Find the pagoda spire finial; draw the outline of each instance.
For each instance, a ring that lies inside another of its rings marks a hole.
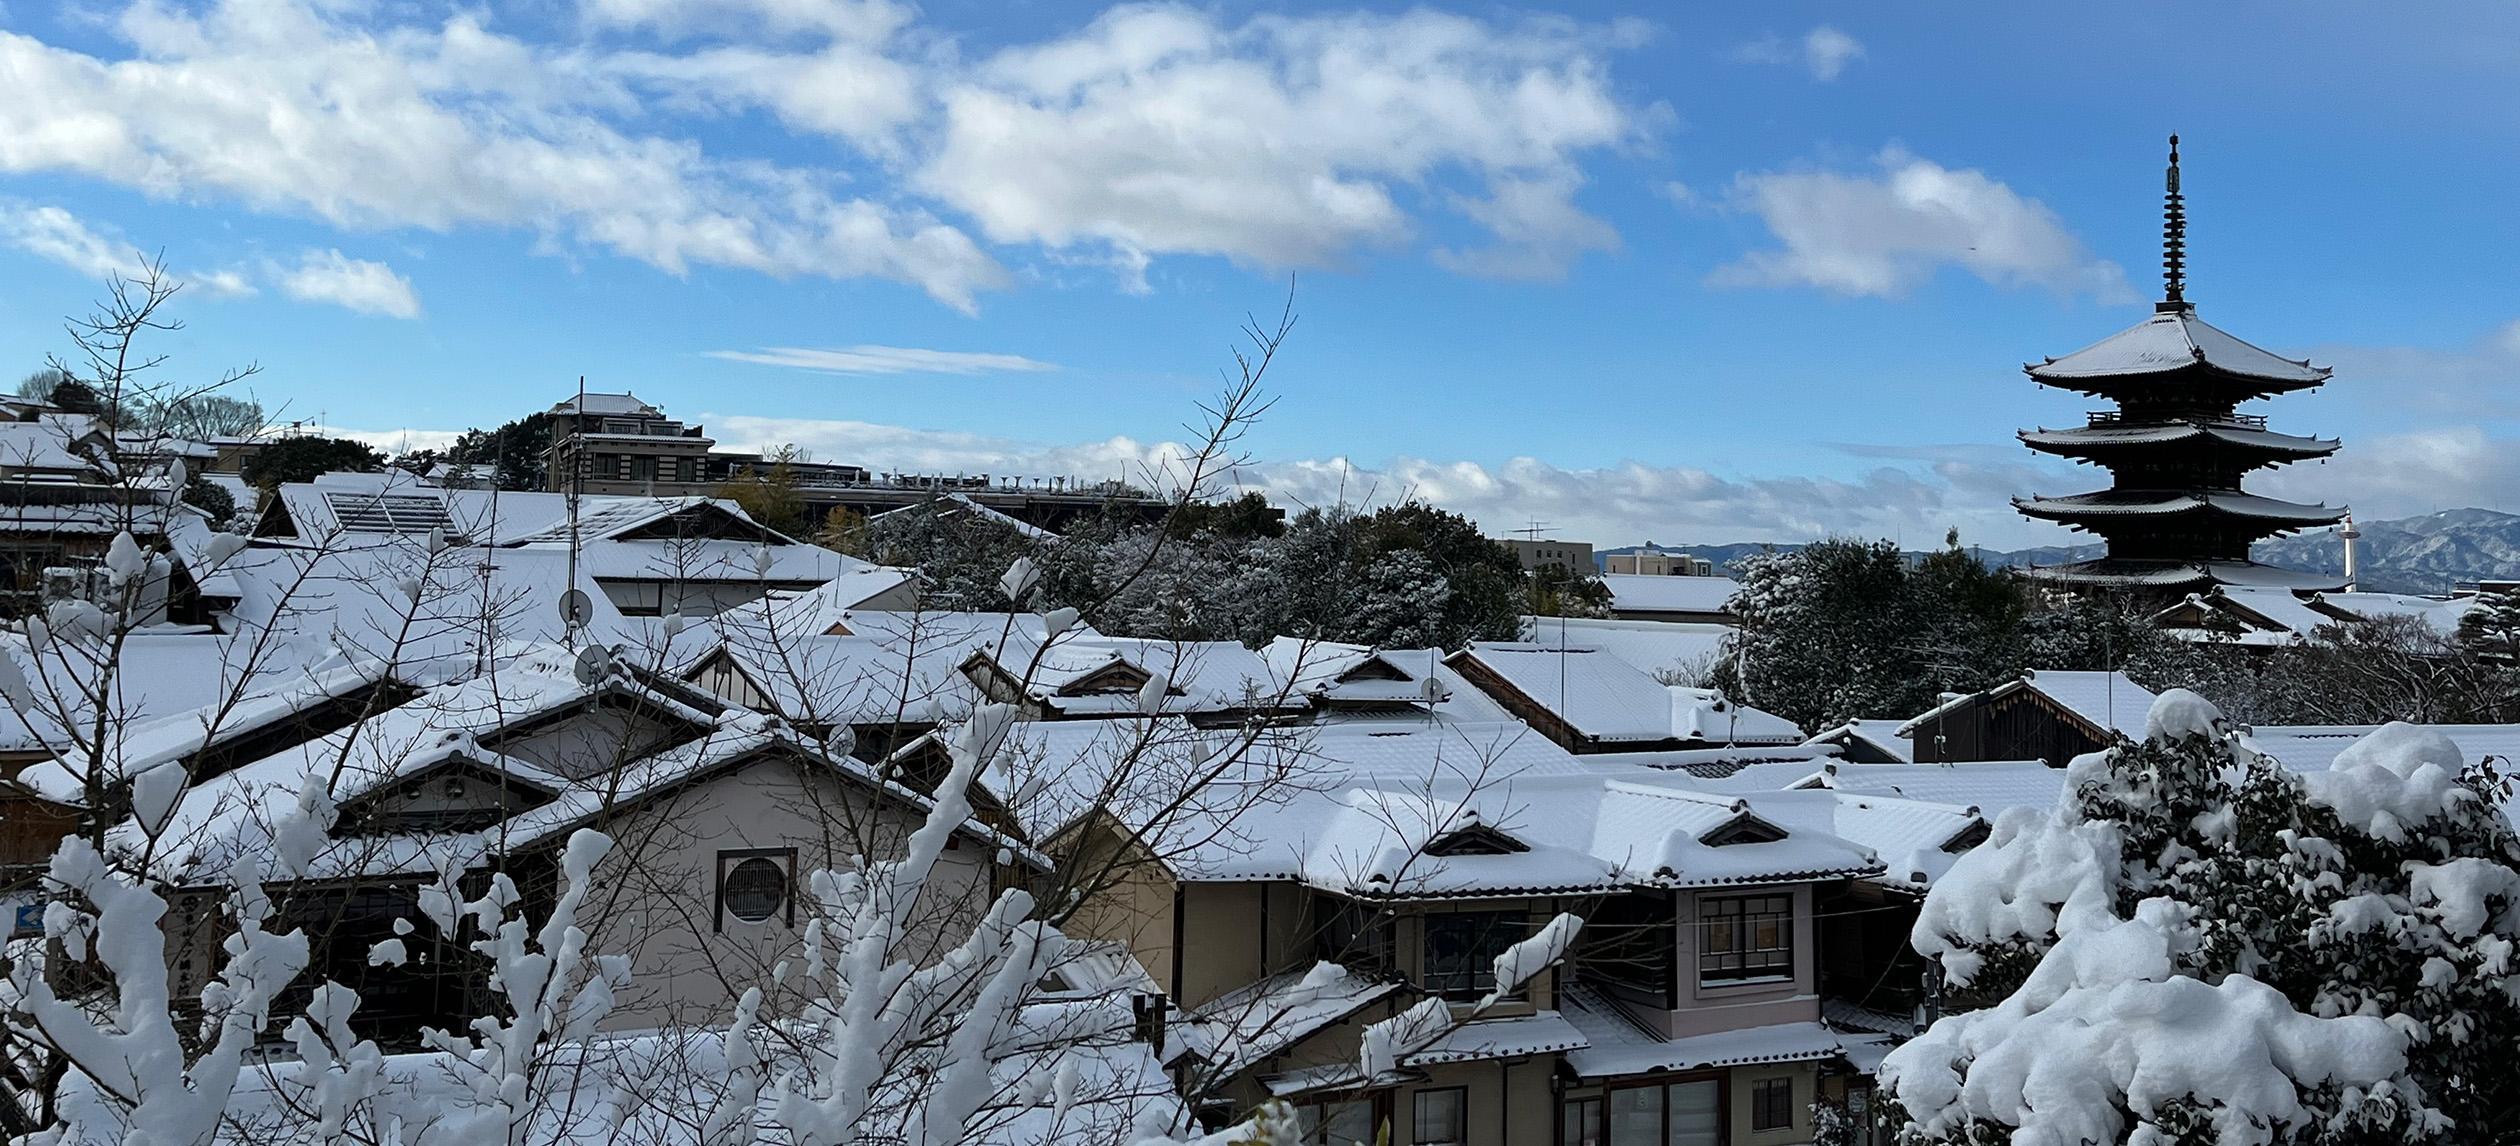
[[[2190,308],[2184,297],[2184,270],[2186,219],[2181,187],[2177,135],[2169,136],[2170,149],[2165,178],[2164,271],[2165,299],[2158,309],[2165,311],[2184,310]]]

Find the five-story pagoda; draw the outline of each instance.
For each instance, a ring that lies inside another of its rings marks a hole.
[[[2336,522],[2346,511],[2245,493],[2241,478],[2258,469],[2328,455],[2340,442],[2271,432],[2264,418],[2235,412],[2240,402],[2317,387],[2329,378],[2328,369],[2277,356],[2204,323],[2184,296],[2184,204],[2179,183],[2177,137],[2172,136],[2165,202],[2165,297],[2149,320],[2072,354],[2023,368],[2038,383],[2113,401],[2116,409],[2091,412],[2084,427],[2019,432],[2028,448],[2105,467],[2115,479],[2107,490],[2069,496],[2015,498],[2019,512],[2100,535],[2108,546],[2104,558],[2028,571],[2040,579],[2069,586],[2183,592],[2224,584],[2313,589],[2336,589],[2342,579],[2258,565],[2249,559],[2252,542],[2277,534]]]

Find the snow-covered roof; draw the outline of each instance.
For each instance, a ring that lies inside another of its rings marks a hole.
[[[1928,734],[1933,720],[1959,707],[1983,700],[1997,699],[2023,689],[2034,690],[2104,734],[2114,732],[2139,740],[2144,735],[2146,715],[2157,696],[2120,672],[2032,670],[1982,693],[1959,694],[1900,725],[1897,732],[1912,739]]]
[[[1475,642],[1451,659],[1457,667],[1476,666],[1530,703],[1549,711],[1586,739],[1607,744],[1676,741],[1718,744],[1795,744],[1804,738],[1801,730],[1782,718],[1732,701],[1716,690],[1661,684],[1652,675],[1611,654],[1595,648],[1555,645],[1556,633],[1544,626],[1542,643]],[[1486,679],[1474,672],[1473,681]]]
[[[1663,1039],[1620,1014],[1615,1005],[1587,989],[1575,988],[1565,993],[1564,1016],[1587,1041],[1586,1047],[1565,1052],[1565,1061],[1579,1078],[1591,1080],[1655,1073],[1775,1063],[1819,1061],[1838,1057],[1841,1052],[1840,1034],[1818,1022],[1797,1022],[1746,1028],[1674,1039]]]
[[[1486,724],[1513,719],[1495,700],[1460,676],[1438,649],[1378,650],[1356,645],[1278,637],[1260,651],[1279,680],[1292,682],[1292,693],[1312,699],[1318,707],[1317,719],[1327,722],[1368,721],[1435,721]]]
[[[1629,764],[1620,757],[1576,757],[1521,724],[1333,724],[1264,734],[1196,730],[1178,722],[1109,721],[1098,729],[1067,722],[1021,725],[1011,732],[1005,767],[989,778],[1039,839],[1090,812],[1108,813],[1147,843],[1178,879],[1195,881],[1290,880],[1360,898],[1410,899],[1575,894],[1625,888],[1771,883],[1876,873],[1880,867],[1868,849],[1831,833],[1833,793],[1779,792],[1737,797],[1703,791],[1686,773]],[[1472,827],[1490,844],[1501,835],[1511,846],[1452,847]],[[1180,806],[1186,775],[1200,778],[1193,807]],[[1750,821],[1764,826],[1747,834],[1731,830]]]
[[[1273,1096],[1286,1097],[1392,1081],[1429,1065],[1528,1057],[1577,1050],[1589,1045],[1588,1037],[1557,1011],[1542,1011],[1527,1015],[1479,1019],[1461,1023],[1418,1050],[1400,1056],[1392,1077],[1368,1080],[1361,1062],[1338,1062],[1286,1071],[1260,1080]]]
[[[2313,594],[2312,599],[2317,606],[2368,619],[2396,616],[2418,617],[2445,637],[2457,634],[2460,618],[2478,602],[2474,595],[2445,598],[2439,598],[2405,594],[2353,591],[2333,591]]]
[[[1611,592],[1613,609],[1622,612],[1728,613],[1730,599],[1741,590],[1739,583],[1725,576],[1705,576],[1633,574],[1606,574],[1601,578]]]
[[[2267,382],[2279,390],[2319,384],[2329,377],[2328,369],[2281,357],[2246,342],[2199,319],[2191,308],[2157,312],[2146,320],[2070,354],[2024,368],[2033,378],[2075,388],[2074,383],[2097,379],[2172,373],[2201,365],[2238,377]]]
[[[69,805],[86,801],[85,773],[91,766],[107,781],[119,781],[294,719],[298,714],[375,685],[386,676],[390,667],[379,661],[359,660],[332,668],[308,672],[258,674],[257,682],[242,690],[213,690],[201,706],[139,722],[117,723],[109,719],[106,743],[82,747],[56,740],[61,756],[28,766],[17,775],[17,782],[44,798]],[[222,663],[211,682],[234,682],[235,674]],[[127,660],[121,672],[146,671],[144,666]],[[102,680],[102,672],[91,672],[88,681]]]
[[[1002,525],[1027,538],[1039,541],[1059,540],[1060,535],[986,505],[961,492],[942,494],[929,501],[872,515],[870,521],[878,520],[895,515],[924,511],[946,516],[963,513]]]
[[[1011,634],[1000,647],[973,651],[1005,674],[1007,681],[1021,681],[1030,700],[1065,717],[1144,713],[1141,681],[1158,676],[1165,682],[1162,713],[1218,712],[1250,708],[1291,709],[1302,704],[1261,656],[1235,641],[1180,641],[1110,636],[1074,629],[1044,640],[1038,628]]]
[[[1038,640],[1044,632],[1042,618],[1031,614],[795,610],[790,603],[757,602],[721,614],[713,620],[721,642],[715,649],[696,646],[685,675],[720,650],[775,712],[797,722],[814,725],[960,719],[969,715],[981,694],[961,668],[970,657],[1012,639]]]
[[[31,422],[0,422],[0,469],[86,475],[102,473],[99,455],[111,443],[90,415],[48,413]]]
[[[1477,642],[1453,657],[1456,666],[1468,661],[1484,669],[1526,699],[1556,715],[1584,737],[1605,742],[1657,742],[1674,738],[1673,699],[1667,688],[1625,661],[1590,647],[1563,647],[1534,643]]]
[[[2207,511],[2248,518],[2304,524],[2325,524],[2340,520],[2347,510],[2321,505],[2305,504],[2233,491],[2169,491],[2107,490],[2089,493],[2054,497],[2036,496],[2012,499],[2015,506],[2029,516],[2062,520],[2086,517],[2136,517]]]
[[[567,554],[552,550],[453,547],[434,554],[408,538],[389,544],[334,551],[255,547],[240,552],[225,565],[240,593],[231,616],[240,635],[276,630],[270,637],[300,663],[319,664],[336,655],[393,661],[416,679],[433,680],[434,664],[459,674],[471,672],[490,651],[515,641],[557,641],[565,634],[560,600],[569,588]],[[647,630],[627,623],[588,572],[581,567],[575,587],[585,593],[593,612],[586,634],[605,644],[645,641]]]
[[[1913,761],[1914,742],[1899,733],[1905,721],[1881,719],[1854,719],[1814,735],[1804,742],[1810,744],[1845,744],[1852,741],[1860,741],[1874,750],[1889,755],[1902,762]]]
[[[1404,988],[1397,978],[1365,976],[1336,963],[1324,961],[1304,970],[1262,979],[1209,1000],[1186,1015],[1177,1032],[1187,1049],[1204,1060],[1217,1077],[1231,1077]]]
[[[2218,586],[2206,592],[2189,595],[2183,604],[2223,614],[2239,624],[2245,632],[2277,635],[2284,640],[2294,636],[2306,637],[2341,622],[2335,613],[2323,611],[2291,589],[2253,586]]]
[[[123,740],[159,721],[190,714],[236,693],[252,698],[304,687],[307,665],[280,657],[255,658],[249,640],[188,628],[160,626],[136,630],[123,640],[109,695],[102,699],[109,726]],[[103,662],[87,646],[48,645],[41,657],[30,652],[22,634],[0,635],[0,649],[17,661],[39,700],[32,718],[0,705],[0,752],[57,751],[73,742],[57,722],[63,716],[84,729],[96,714],[98,684],[106,679]]]
[[[1723,657],[1725,640],[1737,630],[1734,626],[1709,622],[1678,622],[1638,619],[1523,617],[1521,634],[1524,640],[1550,646],[1591,647],[1608,653],[1649,674],[1664,673],[1699,674]]]
[[[2286,434],[2255,427],[2204,421],[2175,421],[2158,423],[2135,422],[2109,423],[2055,430],[2044,429],[2018,431],[2016,436],[2029,445],[2068,455],[2092,449],[2126,445],[2154,445],[2208,440],[2293,457],[2315,457],[2335,452],[2341,445],[2341,440]]]
[[[1671,696],[1674,734],[1679,738],[1723,745],[1796,745],[1804,740],[1803,731],[1789,720],[1766,711],[1732,701],[1719,690],[1675,685],[1666,688]]]
[[[2103,558],[2064,565],[2026,567],[2021,572],[2036,579],[2085,584],[2157,588],[2172,588],[2200,584],[2223,584],[2313,590],[2335,589],[2343,584],[2341,575],[2304,572],[2250,562],[2115,558]]]

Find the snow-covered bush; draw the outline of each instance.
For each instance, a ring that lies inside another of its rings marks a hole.
[[[2437,734],[2391,725],[2338,757],[2331,771],[2298,775],[2256,752],[2199,696],[2173,689],[2154,706],[2145,740],[2075,759],[2059,808],[2008,811],[1987,843],[1960,860],[1927,898],[1912,940],[1940,963],[1955,998],[1991,1001],[1984,1009],[1945,1018],[1886,1060],[1881,1079],[1908,1142],[2470,1142],[2507,1140],[2517,1128],[2509,1070],[2492,1066],[2520,1044],[2520,971],[2511,961],[2520,933],[2520,845],[2495,804],[2495,779]]]

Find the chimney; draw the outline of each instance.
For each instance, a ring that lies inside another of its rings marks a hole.
[[[2357,541],[2361,535],[2349,511],[2342,520],[2339,530],[2343,543],[2343,560],[2344,590],[2349,592],[2357,590]]]

